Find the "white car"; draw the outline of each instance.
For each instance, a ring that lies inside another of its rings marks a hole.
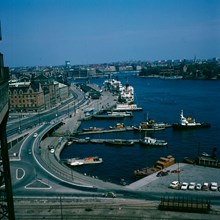
[[[187,190],[189,184],[185,182],[184,181],[181,185],[181,190]]]
[[[173,181],[169,186],[170,188],[175,189],[179,188],[180,184],[180,182],[178,181]]]
[[[50,151],[52,154],[55,152],[55,149],[52,148]]]
[[[201,190],[202,189],[202,185],[199,183],[197,183],[195,187],[196,190]]]
[[[37,133],[34,133],[33,137],[35,138],[39,135]]]
[[[211,182],[210,186],[210,190],[215,191],[217,191],[218,187],[217,183],[215,182]]]
[[[196,183],[194,182],[190,182],[189,186],[188,187],[189,190],[194,190],[196,185]]]

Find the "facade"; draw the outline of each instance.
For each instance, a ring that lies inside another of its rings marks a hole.
[[[45,109],[45,105],[44,104],[45,102],[44,97],[44,93],[42,89],[40,84],[28,82],[24,82],[22,83],[10,83],[9,97],[11,109],[20,112],[39,112]]]
[[[10,170],[7,139],[6,128],[6,127],[8,116],[9,109],[8,98],[8,87],[9,75],[9,71],[8,67],[4,67],[3,58],[3,54],[0,53],[0,189],[1,187],[0,194],[0,219],[8,219],[15,220],[14,211],[13,196],[12,192],[12,188]],[[0,28],[0,41],[1,39],[1,26]]]
[[[21,112],[40,112],[44,110],[49,109],[69,97],[69,86],[59,83],[48,77],[42,74],[32,79],[28,82],[11,82],[9,85],[9,93],[10,107],[12,111]]]

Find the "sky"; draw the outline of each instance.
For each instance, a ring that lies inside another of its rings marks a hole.
[[[216,57],[220,59],[220,0],[0,0],[0,14],[2,38],[0,42],[0,52],[4,54],[4,62],[5,66],[13,67],[26,66],[45,66],[62,65],[68,60],[72,65],[93,64],[136,60],[149,61],[169,59],[192,59],[195,57],[199,59],[204,59]]]

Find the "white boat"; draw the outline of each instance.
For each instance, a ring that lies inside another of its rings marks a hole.
[[[134,88],[127,83],[125,84],[127,85],[120,87],[119,102],[123,103],[127,103],[129,104],[134,102]]]
[[[94,118],[104,119],[109,118],[114,118],[112,119],[118,118],[131,117],[133,116],[132,112],[107,112],[107,114],[97,115],[93,115]]]
[[[167,146],[167,142],[164,140],[158,140],[154,138],[149,137],[145,136],[147,137],[144,137],[144,139],[140,140],[140,144],[142,145],[151,146]]]
[[[140,107],[139,107],[135,104],[117,104],[115,108],[114,107],[113,111],[139,111],[144,110]]]
[[[96,164],[101,163],[103,162],[102,158],[100,158],[96,156],[97,157],[89,157],[81,159],[77,158],[73,158],[67,159],[66,163],[71,166],[78,166],[86,164]]]

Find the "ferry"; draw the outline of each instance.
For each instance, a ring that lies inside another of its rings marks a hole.
[[[120,94],[119,92],[119,97],[118,101],[121,103],[123,103],[132,104],[134,101],[134,88],[127,83],[126,84],[126,85],[119,88]]]
[[[147,137],[143,137],[145,138],[139,141],[139,142],[141,145],[148,146],[166,146],[169,144],[164,140],[158,140],[154,138],[149,137],[145,136]]]
[[[88,164],[98,164],[103,162],[102,158],[97,157],[97,156],[93,157],[89,157],[81,159],[77,158],[71,158],[66,160],[66,163],[71,166],[78,166]]]
[[[93,115],[94,118],[99,118],[97,119],[101,118],[99,119],[113,118],[113,119],[118,118],[131,117],[133,116],[132,112],[107,112],[107,114],[97,115]]]
[[[134,175],[138,178],[142,178],[146,176],[150,175],[157,172],[170,166],[176,163],[175,158],[171,155],[166,156],[168,157],[159,157],[161,158],[157,161],[153,167],[140,169],[141,170],[136,170],[134,171]]]
[[[183,110],[181,110],[180,118],[180,122],[178,123],[174,123],[172,127],[174,128],[172,129],[184,129],[201,128],[207,128],[211,127],[211,124],[209,123],[204,122],[200,123],[196,122],[194,118],[190,117],[184,117],[183,112]]]
[[[115,108],[114,107],[113,111],[141,111],[143,110],[140,106],[139,108],[136,104],[117,104]]]

